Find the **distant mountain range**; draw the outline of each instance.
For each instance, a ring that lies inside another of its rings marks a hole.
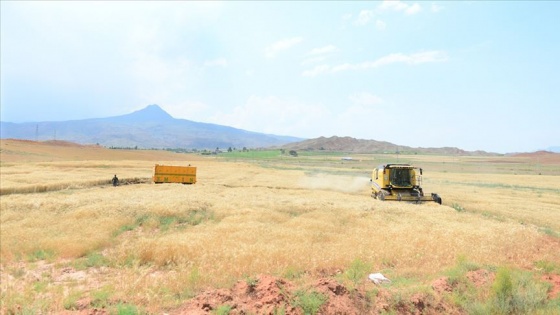
[[[481,151],[467,151],[454,147],[430,148],[418,148],[398,145],[388,142],[372,140],[357,139],[350,137],[342,137],[334,136],[329,138],[321,137],[283,145],[282,148],[291,150],[320,151],[319,150],[361,153],[394,153],[398,152],[402,154],[430,154],[453,155],[499,155],[496,153]]]
[[[335,136],[328,138],[322,137],[310,139],[253,132],[226,126],[174,118],[157,105],[150,105],[145,108],[129,114],[114,117],[67,121],[51,122],[34,122],[22,123],[0,122],[0,138],[7,138],[44,141],[51,140],[61,140],[73,142],[80,144],[98,144],[106,147],[129,148],[147,148],[164,149],[168,148],[203,149],[251,148],[280,148],[294,150],[320,150],[362,153],[373,152],[377,153],[430,154],[457,155],[497,155],[483,151],[467,151],[454,147],[432,148],[417,148],[399,145],[382,141],[357,139],[349,137],[341,137]],[[549,147],[547,151],[560,152],[560,147]]]
[[[157,105],[150,105],[145,108],[126,115],[104,118],[54,122],[39,122],[19,123],[1,122],[0,127],[1,138],[8,138],[44,141],[49,140],[62,140],[74,142],[81,144],[97,144],[108,147],[149,148],[180,148],[197,149],[236,148],[240,149],[244,147],[252,148],[275,146],[303,140],[302,138],[259,133],[216,124],[203,123],[182,119],[175,119]]]

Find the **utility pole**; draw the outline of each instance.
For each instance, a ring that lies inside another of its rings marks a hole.
[[[39,128],[38,124],[36,125],[35,138],[36,142],[38,142]]]

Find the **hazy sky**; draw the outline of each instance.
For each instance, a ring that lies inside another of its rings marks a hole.
[[[391,1],[381,2],[286,2],[180,2],[133,2],[1,1],[1,121],[28,122],[96,118],[126,114],[155,103],[176,118],[227,125],[252,131],[309,138],[334,135],[377,140],[417,147],[455,146],[463,149],[499,152],[533,151],[560,144],[560,1],[464,2]]]

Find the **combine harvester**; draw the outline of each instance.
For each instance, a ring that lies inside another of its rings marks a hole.
[[[372,197],[381,200],[407,201],[419,203],[426,201],[434,201],[441,205],[442,201],[441,197],[437,193],[432,193],[428,196],[424,195],[421,184],[422,169],[406,164],[388,164],[379,166],[373,170],[371,179],[372,185]]]
[[[153,179],[154,183],[158,184],[163,183],[173,183],[192,184],[196,184],[196,167],[190,166],[172,166],[160,165],[156,164],[154,170],[154,174]]]

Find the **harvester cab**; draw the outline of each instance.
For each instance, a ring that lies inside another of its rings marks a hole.
[[[431,195],[425,195],[421,187],[422,175],[422,169],[406,164],[386,164],[379,166],[373,170],[371,179],[372,185],[372,197],[381,200],[407,201],[419,203],[426,201],[434,201],[440,204],[442,203],[441,197],[435,193],[431,193]]]

